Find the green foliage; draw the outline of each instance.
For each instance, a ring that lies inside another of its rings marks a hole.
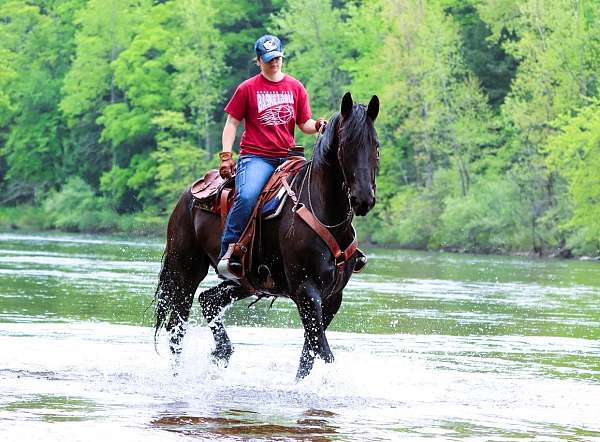
[[[46,217],[45,227],[69,231],[99,231],[113,230],[115,226],[115,220],[114,213],[103,198],[96,197],[92,188],[79,177],[73,177],[68,180],[60,191],[51,193],[45,198],[42,206]]]
[[[514,181],[497,177],[482,177],[473,186],[468,196],[447,197],[445,201],[445,209],[440,218],[440,228],[437,234],[437,241],[442,248],[454,250],[473,251],[492,253],[503,253],[521,250],[524,244],[532,244],[531,227],[528,223],[529,218],[526,205],[521,202],[519,187]]]
[[[70,69],[64,78],[60,108],[70,131],[70,140],[66,145],[68,149],[67,161],[73,165],[69,170],[75,170],[89,182],[98,185],[100,175],[114,165],[127,165],[131,156],[131,152],[123,152],[113,148],[110,142],[114,137],[118,143],[125,143],[131,146],[130,136],[144,131],[139,127],[142,123],[133,119],[129,120],[130,125],[120,125],[124,130],[123,134],[106,128],[105,122],[118,121],[127,108],[117,106],[124,100],[124,92],[117,86],[114,63],[122,52],[129,47],[137,30],[150,9],[151,1],[111,0],[90,0],[84,9],[80,10],[76,17],[77,31],[74,40],[76,46],[74,59]],[[114,104],[116,108],[106,109]],[[102,137],[103,129],[107,134]]]
[[[225,52],[226,47],[214,23],[219,19],[219,13],[215,4],[202,0],[185,0],[177,4],[176,15],[182,31],[177,47],[177,52],[173,59],[173,64],[176,69],[173,96],[188,109],[191,116],[188,134],[196,133],[198,137],[198,147],[202,145],[207,149],[210,154],[216,151],[212,145],[210,135],[212,124],[212,116],[218,103],[223,97],[225,78],[228,69],[224,62]]]
[[[103,174],[100,180],[100,189],[104,194],[113,209],[120,213],[129,212],[139,210],[143,207],[152,207],[155,202],[155,187],[156,164],[154,160],[151,156],[144,154],[137,154],[132,157],[129,167],[123,167],[115,166],[109,171]]]
[[[575,231],[573,236],[577,238],[576,242],[580,248],[582,242],[598,246],[600,227],[600,103],[597,99],[579,110],[574,116],[564,119],[559,126],[561,131],[549,139],[548,146],[549,164],[552,169],[568,179],[570,196],[573,203],[572,216],[566,224],[568,228]]]
[[[289,0],[281,12],[273,18],[273,32],[287,38],[285,49],[289,62],[286,58],[287,70],[291,72],[306,85],[316,115],[321,114],[338,108],[341,97],[346,90],[350,82],[349,75],[342,67],[346,59],[350,56],[352,49],[352,40],[342,19],[342,10],[333,7],[331,0]]]
[[[4,126],[8,133],[0,150],[0,154],[6,162],[8,170],[4,179],[15,186],[27,187],[36,186],[47,187],[59,184],[66,177],[62,164],[62,142],[65,136],[64,125],[57,110],[61,81],[67,69],[69,57],[72,52],[72,35],[74,30],[69,21],[74,8],[81,6],[82,1],[54,1],[45,7],[29,4],[19,1],[5,1],[0,6],[0,53],[1,57],[0,80],[0,127]]]
[[[11,116],[15,109],[10,95],[7,91],[10,83],[16,78],[16,72],[12,66],[10,59],[12,55],[10,51],[0,48],[0,59],[2,62],[0,65],[0,127],[4,127],[9,121]]]
[[[403,247],[414,248],[426,248],[435,231],[435,214],[436,208],[433,200],[427,195],[411,187],[406,187],[398,192],[390,201],[388,210],[383,213],[383,218],[385,229],[375,231],[372,236],[373,241],[380,243],[385,243],[389,242],[397,244]]]
[[[46,216],[39,206],[27,205],[24,204],[16,207],[0,207],[0,231],[8,231],[20,229],[30,231],[39,231],[43,230],[46,222]]]
[[[383,150],[391,148],[399,154],[396,147],[408,144],[410,148],[414,182],[420,187],[432,188],[436,168],[446,167],[453,162],[459,166],[461,183],[464,195],[468,190],[470,179],[470,165],[475,158],[481,156],[481,148],[493,141],[491,132],[493,120],[477,80],[467,71],[460,52],[461,42],[458,27],[439,5],[415,1],[400,4],[383,1],[374,9],[380,13],[379,21],[370,18],[367,35],[374,42],[365,45],[357,59],[363,71],[356,70],[353,75],[362,87],[370,86],[390,107],[387,112],[382,112],[382,123],[385,134]],[[353,21],[354,27],[364,28],[365,15],[355,11]],[[385,40],[378,36],[380,32],[385,32]]]
[[[502,46],[505,41],[510,40],[511,36],[505,27],[496,30],[497,36],[492,35],[492,31],[488,23],[484,22],[477,8],[481,4],[480,0],[440,0],[444,10],[454,17],[460,28],[463,57],[466,65],[479,79],[491,105],[497,108],[502,104],[505,97],[509,92],[511,84],[516,72],[517,64],[514,57],[506,53]],[[505,11],[506,7],[499,10]]]
[[[151,156],[156,162],[156,181],[155,193],[163,203],[163,207],[172,207],[182,191],[186,188],[196,179],[203,175],[209,167],[207,152],[194,146],[191,140],[187,139],[180,134],[190,133],[190,124],[186,122],[182,113],[166,112],[152,120],[160,130],[158,140],[159,144],[157,149]]]
[[[375,93],[381,100],[381,112],[376,124],[381,142],[381,164],[378,180],[377,205],[370,216],[356,221],[361,239],[412,247],[494,252],[534,251],[545,254],[570,249],[579,254],[598,254],[600,191],[600,108],[599,99],[600,45],[597,1],[481,0],[390,0],[350,1],[282,0],[219,2],[212,0],[153,1],[149,0],[0,0],[0,204],[30,203],[19,209],[0,209],[0,228],[11,228],[14,224],[73,230],[118,230],[156,233],[164,229],[165,216],[186,186],[215,165],[224,115],[222,108],[237,84],[257,72],[253,50],[254,39],[269,30],[280,35],[286,48],[285,70],[306,83],[315,117],[334,113],[346,89],[363,104]],[[50,196],[37,211],[30,204],[47,190]]]

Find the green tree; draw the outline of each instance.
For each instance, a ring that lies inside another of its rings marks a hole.
[[[333,7],[331,0],[289,0],[281,12],[272,18],[273,31],[284,39],[286,56],[289,56],[289,62],[286,58],[286,69],[304,83],[311,98],[311,105],[316,114],[328,113],[339,108],[341,97],[347,89],[350,82],[349,74],[343,67],[345,61],[350,55],[352,47],[347,25],[342,18],[343,10]]]
[[[224,62],[224,56],[226,48],[215,25],[219,17],[216,2],[201,0],[184,0],[177,4],[176,14],[180,25],[180,38],[176,40],[176,54],[173,63],[176,68],[174,94],[189,111],[191,115],[192,129],[197,135],[196,148],[206,148],[209,158],[216,150],[210,137],[213,114],[219,102],[223,99],[224,85],[226,76],[229,72]]]
[[[193,128],[193,124],[187,122],[183,114],[175,112],[164,112],[153,119],[153,123],[160,129],[157,136],[158,144],[157,150],[152,153],[152,158],[156,163],[156,184],[155,193],[159,199],[162,207],[171,208],[183,190],[187,187],[207,169],[209,164],[206,160],[207,155],[205,150],[198,149],[194,142],[194,138],[189,136]]]
[[[70,177],[59,191],[51,191],[44,200],[42,207],[45,217],[46,227],[70,231],[102,231],[114,229],[116,221],[114,215],[103,198],[98,198],[91,186],[79,177]]]
[[[517,183],[507,177],[491,176],[483,176],[474,184],[471,192],[466,196],[454,197],[450,196],[446,199],[445,209],[440,218],[440,227],[435,235],[437,244],[442,248],[472,252],[503,253],[520,250],[523,245],[531,242],[531,232],[527,225],[528,212],[526,204],[520,199],[520,190]]]
[[[570,246],[584,253],[600,254],[600,238],[598,234],[600,230],[600,102],[596,98],[592,103],[582,108],[573,116],[564,118],[559,126],[559,131],[548,140],[547,148],[549,165],[553,171],[567,180],[570,199],[572,206],[572,217],[561,226],[569,232],[568,242]]]
[[[584,103],[585,98],[595,94],[599,59],[598,55],[599,43],[595,33],[599,23],[595,2],[562,0],[547,2],[532,0],[524,2],[489,0],[478,6],[482,16],[494,30],[494,35],[499,35],[499,29],[509,29],[517,38],[503,42],[503,46],[519,63],[517,74],[513,81],[511,91],[502,107],[503,124],[508,135],[504,156],[506,160],[506,170],[520,185],[522,199],[528,202],[530,210],[529,224],[534,231],[532,248],[537,251],[560,246],[565,240],[555,227],[565,221],[558,218],[548,222],[548,217],[552,214],[558,216],[566,213],[557,206],[558,202],[566,197],[557,186],[557,176],[549,171],[546,164],[544,150],[548,139],[555,132],[553,120]]]
[[[195,162],[195,168],[199,168],[210,158],[206,151],[210,148],[210,126],[213,112],[222,95],[222,79],[226,72],[223,60],[224,47],[213,24],[217,11],[212,2],[200,0],[187,0],[180,2],[155,5],[138,27],[138,31],[127,49],[122,52],[114,63],[116,84],[126,97],[124,101],[108,105],[98,120],[104,127],[101,138],[110,142],[116,160],[111,171],[101,178],[103,191],[114,193],[113,203],[121,211],[156,205],[158,200],[168,203],[173,202],[163,196],[181,192],[184,187],[182,182],[167,179],[164,171],[165,155],[165,137],[159,132],[166,128],[170,131],[168,146],[183,145],[187,151],[187,159],[180,149],[166,149],[173,155],[169,160],[174,170],[185,171],[190,161]],[[155,176],[142,172],[158,159]],[[165,193],[165,179],[177,188]],[[184,119],[174,125],[166,121],[174,116]],[[147,188],[155,188],[156,192],[153,196],[147,192]],[[187,186],[194,177],[187,174]],[[158,157],[151,152],[157,150],[161,153]]]
[[[510,89],[511,83],[516,73],[517,63],[514,57],[507,53],[502,46],[505,41],[510,41],[514,35],[505,27],[495,28],[496,35],[494,35],[490,25],[483,20],[478,9],[481,4],[481,0],[437,0],[446,13],[451,15],[459,26],[461,37],[461,48],[465,64],[469,70],[473,72],[479,80],[486,95],[491,105],[497,109],[503,102]],[[503,4],[495,4],[494,14],[502,13],[513,8],[505,0]]]
[[[70,139],[65,148],[65,159],[70,167],[92,184],[97,185],[101,174],[118,161],[118,155],[109,142],[100,138],[104,128],[100,119],[110,104],[115,105],[125,100],[123,92],[117,85],[114,63],[122,52],[129,47],[138,27],[151,7],[151,0],[90,0],[78,14],[75,21],[77,28],[75,39],[76,48],[73,63],[64,81],[60,106],[70,132]]]
[[[68,67],[73,48],[72,41],[73,27],[71,23],[74,11],[82,5],[82,1],[69,0],[57,1],[41,5],[16,1],[5,1],[0,6],[0,53],[2,57],[0,80],[3,84],[0,100],[0,122],[5,134],[0,155],[6,163],[5,187],[10,200],[31,199],[35,188],[42,189],[58,185],[66,174],[63,152],[63,142],[66,137],[66,132],[57,108],[61,83]]]

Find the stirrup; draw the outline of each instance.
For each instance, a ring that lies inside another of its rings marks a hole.
[[[241,263],[235,262],[230,262],[230,259],[222,258],[217,265],[217,272],[219,276],[225,279],[234,280],[238,280],[243,278],[243,269]]]
[[[244,279],[244,272],[243,265],[241,261],[240,257],[234,254],[236,244],[230,244],[225,254],[219,261],[217,265],[217,272],[219,276],[227,279],[234,280]]]

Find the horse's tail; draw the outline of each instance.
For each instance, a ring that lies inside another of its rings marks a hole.
[[[169,219],[167,230],[167,238],[165,250],[162,257],[157,287],[154,295],[155,309],[155,326],[154,341],[156,346],[157,338],[162,327],[167,324],[171,315],[176,309],[177,298],[183,287],[179,287],[179,274],[182,270],[177,267],[177,257],[182,251],[183,243],[189,245],[190,238],[194,236],[191,205],[194,200],[189,188],[180,197]]]
[[[166,267],[166,260],[167,250],[166,248],[161,259],[161,269],[159,275],[157,287],[154,294],[155,312],[155,326],[154,341],[156,347],[157,338],[172,308],[168,308],[172,301],[172,291],[169,289],[170,283],[168,279],[168,270]]]

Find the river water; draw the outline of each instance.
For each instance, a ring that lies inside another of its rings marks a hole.
[[[368,250],[370,262],[367,271],[353,278],[344,293],[344,302],[327,335],[336,359],[333,364],[316,363],[313,373],[299,384],[294,379],[302,344],[302,332],[296,311],[289,300],[263,301],[249,307],[251,301],[242,301],[227,312],[228,330],[236,350],[227,369],[211,364],[212,337],[195,304],[178,374],[174,378],[164,333],[154,350],[151,303],[163,245],[159,242],[93,236],[0,234],[0,441],[166,441],[203,440],[378,441],[435,438],[439,440],[600,440],[600,263],[380,250]],[[201,286],[206,289],[219,281],[211,273]]]

